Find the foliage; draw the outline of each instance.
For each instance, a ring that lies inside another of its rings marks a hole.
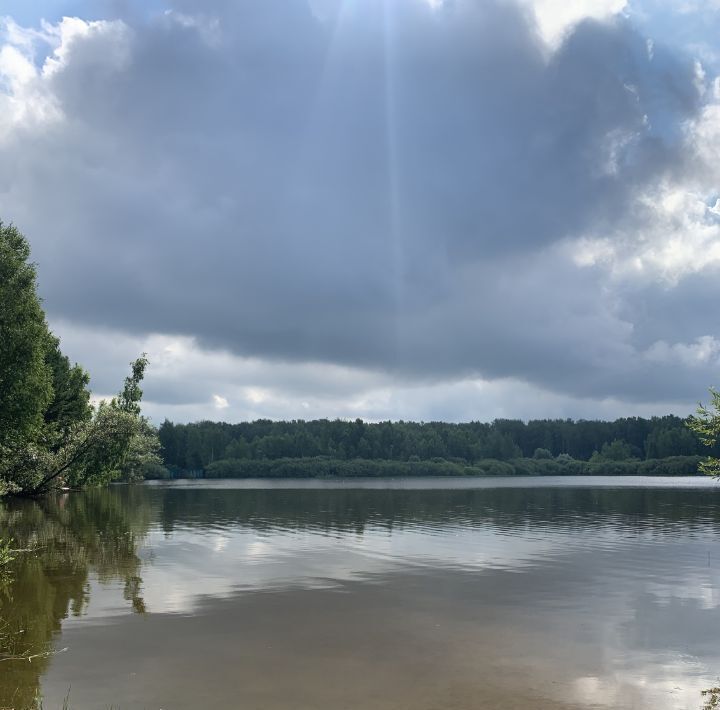
[[[90,405],[89,376],[79,365],[71,365],[69,360],[60,350],[60,340],[51,335],[45,359],[52,376],[53,398],[44,413],[44,419],[46,424],[54,427],[58,435],[62,436],[75,422],[84,421],[89,421],[92,415],[92,409]]]
[[[140,415],[140,403],[143,393],[140,387],[140,383],[144,377],[145,371],[149,363],[145,353],[131,364],[131,374],[125,379],[123,389],[115,400],[113,400],[113,406],[120,411],[136,415]]]
[[[660,459],[652,459],[635,463],[630,462],[630,465],[636,465],[637,475],[654,476],[686,476],[698,474],[702,460],[701,456],[673,456]]]
[[[395,476],[474,476],[607,475],[674,476],[695,475],[701,457],[675,457],[671,459],[640,461],[636,460],[599,462],[593,463],[574,460],[537,459],[523,458],[504,461],[493,459],[483,459],[471,465],[443,460],[398,461],[357,459],[347,460],[313,457],[256,460],[244,459],[226,459],[214,462],[206,467],[203,475],[208,478],[250,478],[254,477],[285,478],[310,477],[314,478],[337,477],[341,478]]]
[[[567,469],[557,468],[560,474],[577,470],[576,461],[587,462],[597,450],[593,463],[612,469],[611,464],[635,458],[651,461],[676,456],[700,456],[704,453],[702,443],[686,426],[684,420],[674,416],[647,419],[635,418],[620,419],[613,422],[558,420],[472,422],[460,424],[437,422],[390,422],[368,423],[361,420],[270,421],[262,420],[232,424],[205,421],[191,424],[174,424],[165,420],[159,430],[164,465],[171,470],[201,472],[213,464],[225,460],[269,461],[320,457],[341,461],[362,460],[405,462],[430,461],[452,462],[464,466],[474,466],[487,459],[511,462],[519,459],[552,460],[568,465]]]
[[[552,452],[545,448],[537,447],[533,454],[533,459],[552,459],[553,457]]]
[[[685,427],[661,427],[653,430],[648,436],[645,443],[645,447],[647,458],[663,458],[678,455],[692,455],[698,453],[698,438],[686,425]]]
[[[141,382],[148,363],[145,354],[136,360],[120,394],[109,403],[101,403],[94,411],[90,404],[89,377],[81,367],[74,365],[60,351],[59,340],[49,332],[36,290],[36,267],[29,262],[30,252],[27,241],[15,227],[0,224],[0,495],[7,492],[37,495],[62,486],[79,487],[104,483],[122,475],[137,476],[144,465],[157,464],[159,447],[154,429],[140,414]]]
[[[620,439],[616,439],[611,442],[604,443],[600,451],[595,451],[590,459],[591,462],[625,461],[633,458],[633,451],[631,445]]]
[[[229,459],[245,459],[251,457],[251,450],[246,440],[242,436],[238,439],[233,439],[226,447],[224,453],[224,458]]]
[[[147,421],[136,413],[136,402],[121,396],[109,402],[100,403],[89,421],[77,421],[65,427],[60,442],[54,437],[55,431],[51,429],[32,440],[25,441],[23,446],[15,448],[0,448],[0,477],[11,483],[16,491],[36,495],[64,485],[75,488],[106,483],[125,474],[131,475],[145,463],[157,463],[157,445],[154,431]],[[133,380],[141,379],[144,368],[138,368],[135,362]],[[131,391],[134,398],[140,391],[134,382]]]
[[[45,360],[50,342],[46,321],[36,290],[36,268],[29,260],[30,252],[28,243],[15,227],[0,222],[0,445],[13,446],[37,433],[42,428],[43,414],[53,398],[51,370]]]
[[[162,465],[162,460],[159,454],[160,446],[156,431],[146,418],[140,417],[136,421],[136,430],[130,441],[127,451],[119,467],[120,477],[127,482],[138,482],[151,477],[164,477],[160,470],[166,471]]]
[[[720,708],[720,687],[715,687],[700,692],[704,698],[702,710],[712,710],[716,708]]]
[[[696,415],[689,418],[688,426],[706,447],[715,447],[720,437],[720,393],[711,388],[711,404],[709,408],[699,403]],[[700,463],[700,468],[703,473],[715,477],[720,477],[720,459],[716,456],[710,456]]]

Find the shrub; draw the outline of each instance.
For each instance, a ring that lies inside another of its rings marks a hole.
[[[545,448],[536,448],[533,455],[533,459],[552,459],[553,457],[551,451]]]

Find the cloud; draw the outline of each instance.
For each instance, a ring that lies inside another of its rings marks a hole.
[[[473,377],[439,381],[409,378],[399,379],[378,371],[321,363],[274,362],[257,358],[239,357],[228,352],[204,349],[194,339],[183,336],[161,336],[133,337],[122,333],[75,326],[66,322],[57,322],[52,324],[71,358],[85,357],[85,363],[93,374],[91,386],[106,398],[118,390],[129,362],[140,352],[147,352],[151,365],[149,375],[144,384],[144,411],[159,424],[165,417],[177,421],[221,418],[232,421],[262,418],[280,419],[361,418],[368,420],[403,419],[463,421],[518,417],[540,418],[648,416],[659,411],[686,414],[686,407],[670,400],[657,403],[628,402],[616,397],[591,398],[561,394],[511,378],[489,380]],[[677,355],[667,345],[662,352],[659,345],[649,357],[672,359]]]
[[[219,410],[227,409],[229,407],[229,403],[226,398],[216,394],[213,394],[213,400],[215,408]]]
[[[524,0],[523,4],[527,5],[534,13],[540,33],[545,42],[553,49],[557,48],[576,24],[590,18],[597,20],[608,20],[620,14],[627,6],[627,0],[585,0],[581,2],[567,2],[567,0]]]
[[[6,19],[0,33],[0,215],[16,222],[31,240],[50,317],[88,333],[77,359],[98,361],[104,329],[136,341],[156,337],[246,363],[259,363],[275,380],[253,385],[244,414],[272,401],[295,413],[297,401],[313,412],[325,402],[332,411],[405,411],[392,392],[440,387],[448,394],[471,383],[529,383],[553,409],[553,396],[577,402],[631,401],[640,403],[694,402],[714,377],[713,364],[658,356],[720,335],[709,316],[650,328],[650,302],[681,300],[690,283],[717,268],[714,158],[720,150],[713,77],[692,58],[646,38],[614,1],[591,3],[579,14],[556,2],[423,2],[419,0],[214,2],[182,0],[153,13],[89,21],[73,18],[25,29]],[[347,390],[345,410],[335,401],[333,377],[294,397],[292,379],[304,370],[356,373],[375,382],[360,392],[391,392],[365,407]],[[235,414],[231,370],[201,396],[177,405],[214,412],[221,398]],[[159,393],[164,375],[155,367],[152,376]]]

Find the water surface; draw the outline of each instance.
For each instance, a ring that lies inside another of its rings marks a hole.
[[[41,502],[0,503],[0,537],[9,534],[31,552],[20,554],[9,579],[0,582],[0,611],[7,650],[66,650],[32,662],[0,661],[0,707],[24,708],[39,691],[48,710],[59,707],[69,688],[73,707],[184,710],[210,708],[334,710],[463,708],[700,708],[700,689],[716,684],[720,668],[720,489],[708,479],[590,478],[538,479],[382,479],[342,481],[197,481],[66,494]]]

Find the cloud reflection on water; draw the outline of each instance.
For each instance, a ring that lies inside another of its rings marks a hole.
[[[716,641],[720,634],[718,551],[720,515],[712,489],[531,488],[468,490],[426,490],[258,489],[146,488],[143,493],[155,515],[138,551],[146,616],[131,615],[117,583],[91,576],[85,615],[63,622],[62,643],[72,650],[54,661],[42,685],[49,698],[61,697],[71,679],[81,707],[94,707],[110,694],[126,707],[196,708],[201,687],[211,687],[222,707],[241,699],[254,708],[285,708],[292,692],[299,708],[358,708],[437,707],[471,707],[479,698],[495,707],[571,708],[588,707],[684,709],[699,706],[699,690],[713,683],[720,661]]]

